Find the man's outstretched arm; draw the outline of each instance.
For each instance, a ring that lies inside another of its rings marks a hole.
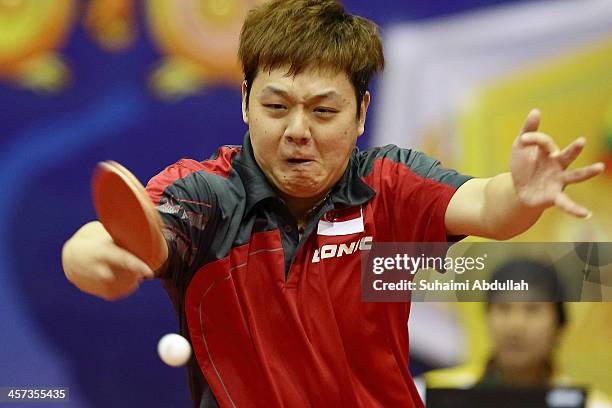
[[[445,225],[449,235],[473,235],[496,239],[509,239],[529,229],[538,219],[544,210],[554,206],[574,216],[584,218],[589,216],[590,212],[570,199],[563,191],[566,185],[587,180],[601,173],[604,169],[603,163],[597,163],[577,169],[569,170],[569,166],[579,155],[585,144],[585,138],[579,138],[560,151],[551,137],[537,131],[540,123],[540,113],[536,110],[531,110],[519,135],[513,144],[510,162],[510,172],[501,174],[491,178],[469,180],[460,187],[451,200],[445,214]]]

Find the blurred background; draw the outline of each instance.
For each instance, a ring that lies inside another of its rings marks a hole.
[[[95,218],[89,190],[91,171],[98,161],[112,158],[133,171],[142,183],[182,156],[204,161],[222,144],[241,144],[245,130],[240,111],[240,71],[236,58],[238,34],[246,11],[261,0],[0,0],[0,184],[4,197],[0,205],[0,386],[69,386],[72,406],[190,406],[185,370],[165,367],[156,354],[157,339],[178,327],[171,305],[157,282],[148,282],[130,299],[109,303],[81,293],[65,280],[60,263],[61,246],[81,225]],[[372,19],[382,28],[387,62],[386,72],[371,84],[373,98],[365,135],[359,139],[360,148],[389,143],[422,150],[464,173],[485,177],[507,170],[509,149],[530,107],[542,110],[542,129],[563,145],[582,135],[589,141],[577,165],[599,160],[612,164],[612,2],[608,0],[527,1],[477,0],[439,1],[345,0],[347,11]],[[415,376],[429,369],[483,361],[489,352],[479,304],[415,304],[411,321],[411,366]],[[568,328],[556,354],[559,367],[570,376],[612,394],[612,308],[609,303],[571,304]],[[524,241],[610,241],[612,236],[611,170],[603,176],[568,190],[571,196],[595,211],[592,219],[580,222],[550,210],[531,231],[516,239]]]

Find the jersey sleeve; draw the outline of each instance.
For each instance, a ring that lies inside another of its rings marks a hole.
[[[161,277],[175,280],[190,273],[197,267],[196,260],[201,259],[206,249],[210,247],[218,211],[217,196],[207,181],[205,172],[201,172],[200,163],[192,160],[184,159],[165,169],[151,179],[147,185],[146,189],[163,221],[163,234],[168,245],[169,255],[165,270]]]
[[[421,152],[409,149],[403,149],[394,146],[397,152],[394,153],[398,156],[398,161],[404,164],[413,172],[418,176],[433,180],[452,187],[456,189],[466,182],[473,177],[463,175],[454,170],[443,167],[440,161],[430,157]]]
[[[394,230],[393,236],[395,240],[407,242],[434,242],[455,241],[463,237],[446,236],[445,215],[449,203],[456,190],[471,177],[443,167],[440,162],[420,152],[409,149],[403,149],[393,145],[389,145],[373,150],[369,155],[374,178],[378,186],[377,190],[383,195],[382,202],[389,224]]]
[[[420,188],[415,190],[409,186],[404,186],[404,190],[408,190],[413,201],[422,204],[428,213],[422,212],[416,220],[421,220],[424,241],[458,241],[464,238],[463,236],[450,236],[446,234],[445,217],[446,211],[452,197],[458,188],[473,177],[461,174],[454,170],[443,167],[440,161],[430,157],[421,152],[405,149],[401,149],[406,157],[405,163],[407,167],[419,177],[423,179],[419,184]],[[412,208],[413,213],[419,211]],[[413,207],[408,204],[408,208]]]

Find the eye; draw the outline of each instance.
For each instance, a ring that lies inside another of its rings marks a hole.
[[[286,108],[284,105],[280,104],[264,104],[265,107],[271,110],[278,111],[285,110]]]
[[[337,111],[333,109],[324,107],[318,107],[314,110],[318,115],[323,116],[330,116],[336,113],[337,113]]]

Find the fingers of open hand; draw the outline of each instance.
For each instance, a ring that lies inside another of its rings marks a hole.
[[[521,134],[528,132],[534,132],[538,129],[540,121],[540,111],[537,109],[532,109],[528,114],[526,118],[520,133]]]
[[[579,205],[572,200],[564,193],[560,192],[556,197],[554,203],[556,207],[566,212],[571,215],[581,218],[587,217],[591,214],[589,210]]]
[[[519,138],[519,144],[524,147],[531,146],[536,146],[540,148],[545,154],[550,155],[550,154],[558,151],[559,149],[552,138],[544,133],[532,132],[522,134]]]
[[[577,183],[587,180],[603,172],[605,168],[604,164],[600,162],[593,164],[577,169],[565,171],[563,178],[564,178],[564,184],[568,184]]]
[[[586,143],[586,138],[581,137],[572,142],[572,143],[562,150],[551,153],[550,156],[552,158],[558,159],[563,168],[567,168],[578,156],[582,151]]]

